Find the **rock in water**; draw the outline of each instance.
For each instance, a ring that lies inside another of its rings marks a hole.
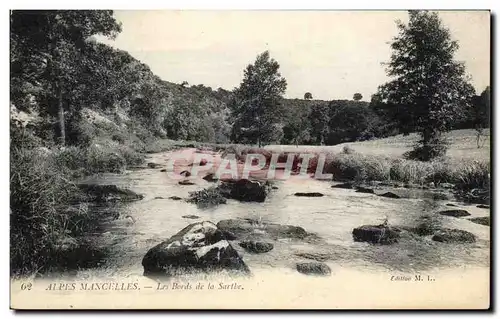
[[[118,201],[127,201],[125,202],[140,200],[144,198],[144,196],[136,193],[128,189],[119,188],[115,185],[83,184],[78,184],[78,186],[82,191],[86,192],[90,200],[99,202]]]
[[[327,276],[331,274],[331,270],[329,266],[323,263],[319,262],[308,262],[304,263],[298,263],[296,266],[298,272],[309,275],[318,275]]]
[[[262,222],[250,219],[229,219],[227,220],[222,220],[218,222],[217,227],[224,232],[229,232],[239,239],[253,238],[258,237],[258,238],[267,237],[274,239],[282,238],[303,239],[311,235],[305,231],[302,227],[289,225],[285,225]]]
[[[352,183],[340,183],[342,184],[337,184],[330,186],[333,188],[338,188],[349,189],[353,189],[354,187]]]
[[[226,197],[238,200],[245,202],[264,202],[267,196],[268,192],[268,185],[264,182],[254,181],[246,179],[241,179],[236,181],[224,182],[220,187],[221,193]]]
[[[473,218],[467,219],[474,223],[486,226],[490,226],[490,217],[477,217]]]
[[[254,253],[265,253],[270,251],[274,248],[273,244],[265,242],[262,242],[250,240],[248,241],[244,241],[239,243],[240,246],[244,248],[248,251]]]
[[[356,192],[361,193],[365,193],[374,194],[374,190],[370,188],[361,187],[361,186],[356,188]]]
[[[488,209],[491,207],[489,205],[481,204],[479,205],[478,205],[475,207]]]
[[[191,219],[196,219],[200,218],[199,216],[195,215],[183,215],[182,218]]]
[[[300,197],[320,197],[325,196],[321,193],[317,192],[310,192],[306,193],[302,192],[298,192],[293,195]]]
[[[325,261],[331,258],[331,255],[327,253],[315,252],[309,253],[311,252],[304,252],[300,253],[296,253],[295,255],[306,259],[310,259],[322,262],[323,261]]]
[[[181,172],[180,171],[180,175],[186,177],[192,176],[191,175],[191,173],[189,171],[185,170]]]
[[[167,172],[167,169],[161,169],[160,172]]]
[[[432,240],[440,242],[449,243],[472,243],[476,241],[475,235],[469,232],[463,230],[455,229],[449,229],[445,228],[438,231],[432,238]]]
[[[456,217],[461,217],[470,216],[470,212],[469,214],[466,210],[458,209],[454,209],[456,210],[448,210],[439,212],[440,215]]]
[[[153,169],[158,167],[162,165],[156,163],[150,162],[146,165],[150,168],[154,168]]]
[[[210,182],[217,182],[218,180],[215,176],[215,174],[211,173],[210,173],[203,177],[204,180]]]
[[[387,193],[379,194],[378,196],[389,198],[392,198],[397,199],[401,198],[400,196],[394,193],[390,192],[385,192]]]
[[[247,274],[251,271],[235,250],[226,239],[223,232],[216,227],[213,223],[205,221],[191,224],[166,241],[150,249],[144,257],[142,263],[144,270],[144,275],[162,275],[171,276],[192,271],[202,271],[207,272],[217,270],[229,270]]]
[[[399,230],[382,224],[383,225],[364,225],[353,229],[352,233],[354,241],[359,242],[365,242],[385,244],[391,244],[396,242],[399,240],[400,234]]]
[[[174,200],[182,200],[182,198],[177,196],[170,196],[169,199]]]
[[[180,185],[187,185],[185,186],[195,185],[195,183],[189,180],[182,180],[177,183]]]

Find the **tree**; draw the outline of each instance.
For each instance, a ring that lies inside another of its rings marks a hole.
[[[26,82],[42,88],[47,106],[47,113],[57,113],[59,125],[61,144],[65,144],[66,136],[64,113],[70,108],[72,93],[82,85],[81,78],[85,73],[89,61],[87,53],[90,37],[99,34],[113,38],[121,29],[121,25],[114,19],[112,10],[40,10],[32,11],[16,10],[11,12],[11,51],[16,52],[11,57],[11,77],[21,79],[20,82]],[[38,61],[41,63],[25,63],[28,61]],[[13,92],[18,88],[14,87]]]
[[[445,154],[446,148],[446,142],[441,133],[449,130],[459,114],[459,110],[468,105],[475,89],[467,81],[464,64],[454,61],[454,54],[459,47],[457,41],[451,39],[450,31],[443,26],[438,14],[425,11],[409,11],[409,22],[407,26],[398,20],[397,25],[399,32],[391,44],[392,54],[387,69],[387,74],[394,79],[379,88],[379,95],[387,105],[400,107],[406,114],[405,122],[400,124],[410,131],[416,131],[422,136],[411,154],[415,159],[426,160]]]
[[[234,90],[234,98],[231,104],[232,114],[235,119],[232,132],[232,139],[237,142],[252,143],[257,143],[260,147],[263,142],[270,142],[277,138],[278,134],[281,112],[281,105],[287,84],[285,79],[280,75],[278,62],[271,58],[268,51],[258,55],[254,64],[248,65],[244,72],[244,77],[239,87]]]
[[[310,92],[306,92],[304,95],[304,99],[307,100],[312,100],[313,98],[312,94]]]
[[[309,120],[311,127],[311,137],[315,143],[315,144],[319,145],[323,145],[325,141],[325,137],[327,136],[328,132],[328,125],[330,120],[329,113],[329,106],[323,103],[319,103],[311,106],[311,111],[309,115]]]
[[[484,129],[490,126],[490,85],[480,94],[482,95],[474,97],[473,108],[473,124],[476,131],[476,138],[477,146],[479,149],[482,145],[481,142],[481,138],[484,133]]]
[[[363,97],[361,93],[355,93],[353,96],[353,100],[356,101],[360,101]]]

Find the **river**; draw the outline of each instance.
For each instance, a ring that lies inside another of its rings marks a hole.
[[[273,185],[277,186],[263,203],[244,203],[229,199],[227,204],[208,209],[200,209],[196,205],[180,200],[167,199],[171,196],[187,198],[190,192],[208,187],[213,184],[200,178],[195,180],[195,185],[178,185],[178,180],[169,177],[168,173],[159,171],[164,167],[145,168],[131,170],[123,174],[106,174],[91,178],[85,182],[119,185],[144,195],[144,199],[116,207],[120,217],[103,225],[103,230],[95,239],[99,244],[109,249],[108,255],[100,267],[78,271],[77,277],[84,278],[97,276],[128,277],[142,276],[143,270],[141,261],[148,249],[167,239],[189,224],[198,221],[211,221],[215,223],[223,219],[238,218],[250,218],[268,222],[301,226],[307,231],[317,234],[322,240],[314,243],[295,242],[288,240],[278,240],[273,250],[264,254],[248,254],[234,242],[234,246],[251,269],[293,270],[297,262],[309,260],[297,255],[305,253],[318,253],[328,256],[326,263],[333,269],[341,267],[368,272],[400,271],[408,272],[435,271],[439,269],[454,269],[462,267],[489,267],[490,253],[490,227],[473,223],[466,219],[437,215],[437,211],[451,208],[444,205],[452,203],[458,206],[453,208],[466,209],[474,217],[489,216],[489,210],[451,200],[436,200],[419,190],[411,191],[403,190],[408,198],[393,199],[362,193],[347,189],[331,188],[331,182],[312,179],[298,179],[293,176],[289,179],[276,181]],[[431,241],[430,237],[408,236],[395,245],[374,245],[352,241],[352,229],[365,224],[380,224],[386,219],[394,226],[414,226],[422,216],[431,214],[443,227],[462,229],[476,234],[477,242],[472,244],[448,244]],[[172,151],[148,155],[147,162],[163,164],[173,155]],[[324,197],[295,197],[295,192],[321,192]],[[185,219],[184,215],[197,215],[200,219]],[[185,149],[183,154],[191,156],[195,150]]]

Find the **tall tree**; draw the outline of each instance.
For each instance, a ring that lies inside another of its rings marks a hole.
[[[390,62],[387,68],[387,74],[394,79],[380,87],[379,94],[385,104],[400,106],[408,115],[404,123],[399,123],[409,130],[418,132],[421,137],[412,154],[415,159],[426,160],[445,154],[446,149],[446,142],[441,133],[450,129],[460,110],[469,105],[474,89],[468,82],[465,72],[464,64],[454,60],[454,54],[459,47],[457,41],[451,39],[450,31],[443,25],[437,13],[422,11],[409,11],[409,20],[408,24],[397,21],[399,32],[391,44],[392,53]]]
[[[72,91],[81,84],[81,75],[85,73],[83,67],[88,60],[85,55],[90,36],[100,34],[111,38],[121,31],[121,25],[114,19],[112,10],[41,10],[31,11],[17,10],[11,12],[11,49],[14,53],[11,57],[11,68],[14,72],[11,77],[24,79],[20,81],[41,87],[44,92],[48,113],[56,113],[58,118],[61,144],[65,144],[66,137],[65,124],[65,112],[70,106]],[[28,61],[40,61],[42,65],[31,63],[24,63]],[[13,91],[17,91],[14,86]]]
[[[281,104],[286,89],[287,82],[281,75],[279,71],[279,65],[277,61],[271,58],[269,52],[266,51],[257,56],[256,61],[252,64],[248,65],[244,72],[244,77],[239,87],[234,90],[234,99],[231,104],[232,112],[235,119],[232,136],[234,141],[248,143],[257,143],[260,147],[263,142],[268,142],[273,141],[279,137],[276,134],[279,129]]]

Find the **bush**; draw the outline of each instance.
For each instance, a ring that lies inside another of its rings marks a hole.
[[[211,186],[211,187],[199,191],[191,192],[189,197],[188,202],[197,204],[198,207],[202,208],[206,208],[216,206],[220,204],[226,204],[226,198],[222,194],[220,190],[217,186]]]
[[[386,158],[370,157],[357,154],[340,154],[327,161],[326,168],[326,173],[333,174],[333,179],[342,181],[349,180],[363,181],[384,180],[388,180],[390,177],[390,163]]]

